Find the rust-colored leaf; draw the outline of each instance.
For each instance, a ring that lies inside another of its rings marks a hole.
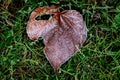
[[[40,37],[42,37],[44,41],[45,46],[44,51],[45,54],[48,60],[51,64],[53,67],[55,71],[57,71],[59,67],[75,54],[82,46],[82,45],[85,41],[87,36],[86,26],[84,22],[81,14],[75,10],[65,10],[61,12],[59,12],[57,8],[54,6],[50,7],[41,7],[34,10],[31,14],[30,18],[28,22],[27,29],[27,33],[30,38],[30,39],[35,40],[39,38]],[[39,14],[54,14],[54,16],[49,20],[35,20],[35,19],[38,15]]]

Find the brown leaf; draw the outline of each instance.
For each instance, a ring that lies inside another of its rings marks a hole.
[[[57,7],[53,6],[51,7],[40,7],[36,9],[31,13],[30,18],[27,25],[27,33],[30,39],[33,40],[37,40],[39,37],[44,35],[44,33],[45,35],[47,31],[48,32],[55,27],[56,27],[56,22],[57,24],[56,18],[54,18],[50,20],[38,20],[38,21],[34,19],[37,17],[37,16],[47,14],[54,14],[55,11],[57,11]]]
[[[37,39],[39,38],[37,37],[42,37],[44,41],[45,46],[44,51],[45,54],[48,60],[51,64],[53,67],[55,71],[57,71],[59,67],[75,54],[82,46],[82,45],[85,41],[87,36],[86,26],[84,22],[81,14],[75,10],[65,10],[61,12],[58,11],[56,7],[41,7],[39,8],[38,8],[32,12],[30,18],[28,22],[27,31],[28,35],[32,40]],[[46,12],[50,14],[54,14],[54,16],[49,20],[41,20],[37,21],[36,22],[35,17],[39,14],[37,13],[46,14]]]

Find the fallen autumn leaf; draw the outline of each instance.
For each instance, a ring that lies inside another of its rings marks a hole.
[[[59,69],[59,67],[75,54],[82,46],[82,45],[85,41],[87,36],[87,30],[86,25],[81,14],[75,10],[65,10],[61,12],[59,11],[58,7],[53,6],[49,7],[47,6],[45,7],[40,7],[36,9],[31,13],[27,26],[27,33],[30,39],[32,40],[36,40],[40,37],[42,37],[45,45],[44,52],[46,56],[46,57],[50,63],[53,67],[55,72]],[[36,17],[40,15],[41,16],[47,14],[53,14],[53,15],[50,19],[46,20],[45,20],[39,19],[41,20],[36,20]]]

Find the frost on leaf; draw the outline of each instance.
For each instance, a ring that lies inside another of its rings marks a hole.
[[[50,63],[53,67],[55,71],[57,71],[59,67],[75,54],[82,46],[82,45],[85,41],[87,36],[86,26],[84,20],[83,22],[83,18],[81,14],[75,10],[65,10],[61,12],[59,12],[58,8],[54,6],[49,7],[45,6],[47,7],[40,7],[36,9],[31,13],[30,18],[27,25],[27,33],[30,39],[32,40],[36,40],[40,37],[42,37],[45,45],[44,52],[46,56],[46,57]],[[39,14],[40,16],[45,15],[49,15],[47,14],[52,15],[52,16],[46,20],[41,19],[41,16],[39,20],[36,20],[36,16],[37,18]]]

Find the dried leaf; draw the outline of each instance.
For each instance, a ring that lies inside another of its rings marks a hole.
[[[84,22],[81,14],[75,10],[65,10],[61,12],[59,12],[57,8],[53,6],[51,7],[41,7],[34,10],[31,14],[30,18],[28,22],[27,29],[27,33],[30,38],[30,39],[35,40],[39,38],[40,37],[42,37],[44,41],[45,46],[44,51],[45,54],[48,60],[51,64],[53,67],[55,71],[57,71],[59,67],[75,54],[82,46],[82,45],[85,41],[87,36],[86,26]],[[37,14],[54,14],[54,16],[49,20],[35,20],[35,17],[39,15]]]

